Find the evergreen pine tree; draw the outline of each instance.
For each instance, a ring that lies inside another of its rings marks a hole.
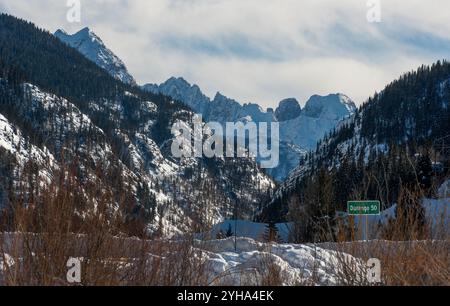
[[[234,236],[234,232],[233,232],[231,224],[229,224],[227,231],[225,235],[227,238]]]

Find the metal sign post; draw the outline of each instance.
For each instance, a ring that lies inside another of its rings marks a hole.
[[[347,204],[347,209],[348,215],[359,216],[365,216],[365,233],[364,240],[368,240],[368,216],[375,215],[380,215],[381,211],[381,205],[380,201],[349,201]]]

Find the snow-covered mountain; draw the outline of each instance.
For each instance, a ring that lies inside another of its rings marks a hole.
[[[157,94],[162,94],[170,97],[187,105],[194,111],[203,115],[204,120],[212,121],[216,121],[221,123],[250,120],[256,122],[269,121],[276,121],[273,112],[264,111],[259,105],[251,103],[242,105],[237,101],[227,97],[219,92],[215,95],[214,99],[211,99],[205,95],[197,85],[192,85],[182,78],[178,78],[172,77],[165,82],[159,85],[153,84],[148,84],[141,87],[145,90]]]
[[[436,62],[431,66],[422,66],[417,70],[406,74],[387,85],[381,93],[374,95],[351,116],[339,123],[333,131],[320,140],[316,148],[295,168],[278,188],[268,206],[268,215],[278,214],[277,218],[282,219],[287,212],[286,208],[290,200],[303,199],[306,190],[320,180],[323,173],[330,175],[335,194],[331,202],[339,210],[345,210],[341,206],[355,198],[355,190],[359,190],[363,178],[370,177],[365,197],[371,199],[379,199],[386,210],[397,201],[402,188],[417,184],[425,190],[432,189],[431,180],[439,182],[445,175],[448,162],[450,137],[448,133],[450,126],[450,62]],[[332,126],[336,114],[344,114],[353,107],[351,101],[343,95],[333,95],[326,97],[313,96],[302,111],[309,117],[301,118],[292,126],[300,126],[300,121],[310,130],[314,130],[313,126],[307,126],[317,121]],[[389,192],[380,197],[380,183],[388,185]],[[307,142],[312,143],[312,139],[298,138],[291,141],[296,143]],[[296,137],[295,133],[284,137]],[[288,131],[287,127],[281,131]]]
[[[92,31],[87,27],[72,35],[71,35],[60,29],[56,31],[54,35],[63,42],[76,49],[87,58],[92,61],[105,70],[112,76],[121,81],[127,84],[136,84],[135,80],[129,73],[125,65],[120,58],[115,55],[111,50],[107,48],[101,39]]]
[[[316,118],[334,120],[339,120],[353,113],[356,109],[354,102],[350,98],[343,94],[340,93],[336,94],[331,94],[327,96],[323,96],[315,95],[310,98],[307,102],[303,111],[305,116],[312,118]]]
[[[70,46],[60,43],[46,32],[38,30],[32,25],[8,16],[0,15],[0,48],[6,55],[0,69],[0,205],[8,205],[8,194],[15,191],[11,187],[24,185],[45,186],[44,182],[53,183],[69,163],[73,168],[81,203],[98,200],[99,193],[89,196],[89,186],[97,186],[101,192],[105,191],[118,196],[107,201],[109,209],[122,212],[124,219],[143,222],[148,233],[168,235],[190,231],[195,227],[209,226],[233,215],[235,208],[239,206],[239,217],[251,219],[258,209],[259,205],[275,186],[274,181],[258,167],[254,158],[175,158],[170,150],[174,136],[170,131],[175,121],[191,126],[195,113],[184,105],[166,96],[152,94],[110,77],[107,71],[98,67],[100,61],[84,59],[91,43],[101,49],[90,55],[97,56],[106,50],[100,40],[88,28],[72,36],[72,41],[82,52],[75,52]],[[15,58],[21,58],[21,73],[15,73]],[[32,168],[36,174],[22,182],[25,177],[24,172]]]
[[[302,111],[301,107],[298,101],[294,98],[287,98],[289,99],[285,99],[280,102],[278,107],[275,112],[275,116],[279,122],[295,119],[295,118],[299,117]]]
[[[176,78],[172,77],[165,82],[160,85],[150,84],[144,85],[143,88],[145,90],[157,94],[162,94],[170,97],[176,100],[184,103],[190,107],[194,111],[202,114],[206,113],[206,108],[210,102],[210,99],[201,92],[200,88],[196,85],[192,85],[182,78]]]
[[[337,126],[339,122],[353,114],[356,109],[355,105],[351,99],[345,95],[341,94],[331,94],[327,96],[315,95],[308,100],[305,107],[299,116],[291,120],[280,122],[280,139],[286,142],[291,143],[305,150],[310,150],[314,149],[318,141],[324,137],[326,133],[330,131]]]
[[[215,160],[212,165],[206,165],[204,160],[192,158],[174,159],[170,152],[171,138],[159,145],[155,142],[155,127],[158,123],[159,106],[151,101],[142,101],[138,103],[138,97],[126,92],[125,96],[116,101],[109,101],[102,105],[95,103],[89,103],[84,111],[66,99],[44,91],[34,85],[24,83],[21,89],[28,98],[23,101],[12,95],[13,100],[18,101],[16,106],[20,111],[14,112],[18,118],[11,122],[0,112],[0,149],[15,156],[15,169],[19,172],[31,161],[36,164],[41,180],[50,181],[60,167],[61,161],[54,158],[60,151],[64,151],[67,159],[76,158],[81,165],[79,175],[92,178],[97,176],[91,166],[107,163],[118,166],[121,170],[123,176],[130,179],[131,190],[140,190],[142,185],[149,192],[147,202],[155,201],[152,214],[158,211],[153,220],[149,220],[148,229],[149,233],[155,233],[163,228],[163,234],[170,235],[187,231],[201,213],[213,224],[232,216],[234,205],[232,201],[240,201],[240,215],[250,219],[257,209],[260,197],[275,185],[256,165],[252,159],[233,159]],[[123,102],[128,98],[133,99],[138,107],[141,118],[140,128],[133,132],[123,127],[127,125],[126,107]],[[96,125],[90,118],[93,113],[110,115],[113,135]],[[189,125],[193,118],[193,112],[181,111],[173,114],[165,113],[169,118],[169,124],[179,119]],[[37,146],[29,141],[30,134],[37,138],[46,137],[48,143]],[[114,141],[121,141],[122,152],[120,158],[115,154]],[[6,92],[10,85],[5,82],[0,82],[0,93]],[[20,124],[29,127],[26,132],[21,131]],[[232,187],[236,181],[241,187],[236,188]]]
[[[205,120],[223,123],[240,121],[245,122],[252,121],[257,123],[262,122],[280,122],[280,165],[274,169],[268,169],[268,173],[278,181],[283,181],[288,175],[299,163],[301,157],[316,147],[317,141],[321,139],[343,119],[353,114],[356,109],[355,105],[350,98],[343,94],[333,94],[326,96],[315,95],[308,100],[303,111],[297,99],[292,98],[286,99],[280,102],[275,112],[271,109],[263,110],[261,106],[254,103],[242,104],[218,92],[212,100],[205,95],[198,86],[189,84],[185,79],[173,77],[160,85],[151,84],[143,85],[143,89],[152,93],[166,95],[191,107],[194,111],[202,114]]]
[[[342,94],[336,94],[323,97],[315,95],[307,102],[304,111],[296,99],[291,98],[281,101],[275,112],[271,109],[265,110],[259,105],[255,103],[242,104],[218,92],[213,99],[206,96],[197,85],[192,85],[181,77],[172,77],[160,85],[150,84],[141,87],[145,91],[170,97],[187,105],[196,113],[202,114],[205,121],[214,121],[222,123],[240,121],[245,122],[252,121],[257,123],[262,122],[280,122],[281,128],[280,163],[277,168],[268,170],[269,174],[278,181],[283,181],[298,164],[302,156],[314,148],[318,140],[337,125],[339,121],[353,113],[355,109],[354,103],[346,96]],[[113,54],[91,30],[86,28],[73,35],[69,35],[59,29],[54,35],[77,50],[99,66],[105,69],[112,75],[126,83],[134,83],[134,79],[129,75],[122,61]]]

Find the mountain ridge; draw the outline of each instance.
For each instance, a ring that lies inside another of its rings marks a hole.
[[[449,167],[450,115],[450,63],[446,60],[437,62],[430,66],[423,65],[416,70],[405,74],[390,83],[380,92],[371,97],[350,117],[343,121],[319,142],[316,149],[308,154],[277,189],[267,206],[264,218],[283,220],[293,208],[293,203],[300,206],[294,209],[307,210],[315,217],[324,219],[324,214],[334,220],[335,213],[345,211],[347,201],[359,198],[379,200],[383,209],[391,208],[406,189],[411,188],[433,195],[432,183],[440,184],[441,176]],[[328,201],[323,204],[323,208],[314,208],[314,201],[308,202],[312,192],[322,193],[323,189],[327,191]],[[421,207],[413,207],[420,213]]]
[[[102,40],[88,27],[86,27],[73,34],[69,34],[62,29],[58,29],[53,35],[63,42],[74,48],[87,57],[87,58],[95,63],[102,68],[106,70],[115,78],[129,85],[136,85],[136,81],[129,73],[123,61],[110,50],[106,46]]]
[[[306,102],[304,110],[295,98],[289,98],[281,101],[275,111],[270,108],[266,110],[256,103],[241,103],[217,91],[213,99],[206,96],[198,85],[190,83],[182,77],[172,77],[159,85],[155,84],[147,84],[139,87],[144,90],[156,95],[162,94],[187,105],[195,112],[202,115],[205,121],[215,121],[221,123],[241,121],[245,123],[251,121],[256,123],[265,122],[269,123],[279,122],[282,128],[281,150],[280,166],[274,169],[269,169],[268,173],[278,181],[283,181],[307,152],[315,148],[317,142],[328,132],[336,126],[339,122],[353,113],[356,108],[351,99],[342,94],[331,94],[327,96],[314,95]],[[86,57],[108,72],[114,77],[127,83],[134,85],[135,81],[128,73],[124,64],[106,47],[98,36],[88,28],[84,28],[71,36],[61,30],[56,31],[55,36],[73,47]],[[117,62],[120,70],[119,77],[116,71]],[[128,75],[125,80],[120,75]],[[105,52],[108,56],[102,56]]]
[[[303,156],[309,151],[315,149],[317,142],[330,131],[342,120],[353,114],[356,109],[354,102],[347,96],[339,93],[326,96],[313,95],[306,103],[303,110],[295,98],[282,100],[275,112],[271,109],[264,110],[261,106],[255,103],[241,103],[218,92],[212,100],[203,93],[198,85],[192,85],[182,77],[172,77],[159,85],[153,84],[142,85],[141,88],[154,94],[163,94],[183,103],[190,107],[195,111],[202,114],[205,120],[222,123],[240,121],[245,123],[251,121],[256,123],[263,122],[278,122],[280,126],[280,165],[274,169],[268,169],[268,173],[278,181],[283,181],[295,167]]]
[[[24,192],[13,190],[9,187],[32,184],[34,190],[46,186],[44,178],[49,178],[49,184],[59,182],[58,177],[65,178],[67,166],[71,169],[70,174],[74,176],[74,194],[80,194],[79,205],[101,201],[98,197],[105,192],[117,195],[107,201],[107,212],[117,211],[123,221],[137,226],[134,235],[155,235],[168,236],[188,231],[194,226],[207,226],[231,216],[238,202],[240,217],[251,218],[261,202],[275,185],[272,179],[262,172],[252,158],[228,159],[186,158],[176,159],[171,154],[170,147],[173,140],[171,127],[177,120],[191,125],[194,113],[182,103],[175,102],[169,97],[149,93],[114,78],[106,71],[77,51],[45,31],[37,29],[34,25],[7,15],[0,15],[0,48],[3,59],[0,63],[0,111],[1,125],[4,129],[0,134],[0,169],[13,168],[7,181],[0,180],[0,200],[7,208],[9,201],[8,192]],[[49,170],[44,158],[34,158],[28,153],[30,151],[54,161],[55,167]],[[24,182],[14,173],[21,174],[31,168],[35,173]],[[13,161],[15,152],[23,152],[17,157],[25,162]],[[98,192],[85,197],[94,187],[99,188]],[[23,198],[29,197],[30,193],[25,191]]]

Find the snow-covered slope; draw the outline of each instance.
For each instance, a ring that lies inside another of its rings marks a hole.
[[[308,151],[315,149],[318,141],[322,139],[325,135],[336,127],[346,118],[350,117],[356,109],[355,104],[346,96],[342,94],[334,94],[326,96],[313,96],[307,102],[305,108],[301,112],[299,116],[293,119],[280,122],[280,139],[282,143],[280,146],[280,167],[268,171],[277,181],[283,181],[288,178],[291,172],[298,167],[301,157],[305,155]]]
[[[264,285],[271,269],[278,271],[281,284],[290,286],[301,285],[344,285],[345,281],[342,276],[341,272],[344,266],[354,268],[346,272],[353,274],[353,280],[360,279],[365,270],[361,261],[347,254],[323,249],[314,245],[272,244],[260,243],[248,238],[237,238],[236,251],[234,237],[223,240],[215,240],[198,243],[203,248],[202,253],[207,259],[206,264],[211,285]]]
[[[181,101],[190,107],[194,111],[198,113],[205,114],[209,103],[210,99],[203,94],[200,89],[197,85],[192,85],[182,78],[176,78],[172,77],[165,82],[160,85],[150,84],[144,85],[143,88],[145,90],[157,94],[162,94],[170,97],[175,100]]]
[[[269,174],[278,181],[283,181],[293,169],[298,166],[300,158],[310,150],[315,148],[318,140],[322,138],[343,119],[353,114],[356,108],[350,98],[342,94],[334,94],[327,96],[314,96],[309,99],[303,112],[297,100],[292,98],[281,101],[275,112],[270,109],[264,111],[260,105],[254,103],[242,104],[218,92],[212,100],[202,93],[198,85],[192,85],[182,78],[171,78],[161,85],[149,84],[142,86],[144,90],[157,94],[163,94],[184,103],[203,116],[208,121],[216,121],[221,123],[241,121],[245,122],[252,121],[257,123],[262,122],[280,122],[280,165],[274,169],[268,169]]]
[[[272,180],[260,170],[253,159],[229,159],[217,160],[208,166],[205,160],[192,158],[174,159],[170,151],[171,139],[159,146],[154,139],[155,135],[153,129],[159,110],[158,106],[151,101],[141,101],[131,93],[125,92],[125,98],[134,99],[141,117],[138,130],[131,131],[126,128],[126,109],[124,100],[95,102],[87,103],[83,111],[66,99],[44,91],[34,85],[26,83],[21,86],[26,98],[22,101],[16,97],[18,110],[13,118],[29,128],[26,135],[0,113],[0,147],[15,155],[20,166],[31,160],[41,167],[40,171],[45,178],[51,178],[52,165],[58,166],[58,162],[52,157],[63,150],[66,160],[76,159],[80,166],[79,175],[85,178],[95,178],[95,168],[107,164],[112,164],[120,168],[123,176],[131,181],[130,191],[135,192],[144,184],[156,201],[154,209],[158,212],[148,224],[149,233],[159,232],[168,236],[189,231],[193,224],[198,224],[200,214],[205,221],[203,225],[214,224],[230,217],[233,212],[232,201],[239,201],[241,217],[250,218],[256,209],[261,197],[274,187]],[[107,114],[113,127],[113,138],[100,128],[91,120],[90,113],[99,114]],[[168,125],[179,119],[191,125],[194,113],[181,110],[170,115]],[[28,139],[31,133],[36,137],[46,139],[47,147],[34,146]],[[113,141],[121,143],[122,156],[117,156]],[[0,84],[8,89],[8,84]]]
[[[347,96],[343,94],[340,93],[336,94],[331,94],[327,96],[323,96],[315,95],[310,98],[307,102],[304,109],[304,115],[308,117],[332,120],[338,120],[343,118],[355,112],[356,108],[354,102]]]
[[[30,145],[23,136],[21,131],[11,123],[0,113],[0,147],[4,149],[15,156],[19,164],[23,164],[25,162],[29,160],[33,160],[41,165],[50,166],[54,165],[55,160],[51,154],[46,148],[42,150],[33,145]]]
[[[49,150],[45,147],[42,149],[32,144],[30,144],[24,136],[21,130],[13,124],[5,117],[0,113],[0,148],[5,150],[14,157],[18,167],[24,167],[28,161],[32,161],[40,167],[39,175],[42,180],[49,181],[52,177],[52,170],[56,168],[57,166],[55,159]],[[1,199],[0,200],[0,207],[2,206]]]
[[[92,61],[105,70],[111,75],[122,82],[129,84],[136,84],[134,78],[129,74],[125,65],[111,50],[107,48],[100,38],[92,31],[88,28],[84,28],[75,34],[71,35],[62,30],[57,30],[54,35],[63,42],[76,49],[87,58]]]
[[[326,134],[334,128],[344,119],[352,115],[356,109],[355,104],[346,96],[342,94],[334,94],[326,96],[313,96],[308,100],[304,109],[300,116],[280,123],[280,138],[284,141],[291,143],[304,150],[310,150],[315,148],[318,141],[323,138]]]
[[[332,119],[325,117],[320,117],[316,118],[304,115],[302,115],[292,120],[286,121],[280,123],[280,138],[285,141],[293,144],[304,150],[309,150],[315,148],[317,141],[323,138],[328,132],[334,128],[342,117],[336,117],[336,119]]]

